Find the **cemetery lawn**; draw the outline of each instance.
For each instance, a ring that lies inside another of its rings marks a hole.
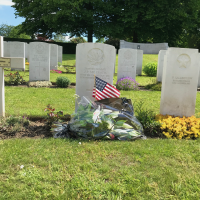
[[[187,199],[189,200],[200,199],[200,173],[199,169],[200,165],[200,140],[183,140],[157,139],[139,140],[130,142],[114,141],[89,141],[57,139],[43,139],[39,140],[23,139],[20,140],[13,139],[9,140],[0,140],[0,189],[1,199],[7,199],[11,200],[20,199],[115,199],[141,199],[145,200],[154,199]]]

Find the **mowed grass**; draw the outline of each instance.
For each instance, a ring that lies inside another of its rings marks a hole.
[[[19,140],[8,140],[0,141],[0,199],[16,200],[14,199],[77,199],[106,199],[110,200],[125,199],[135,199],[139,200],[160,199],[179,199],[196,200],[200,199],[200,140],[191,141],[181,140],[164,140],[158,139],[138,140],[133,142],[111,141],[90,141],[55,139],[39,139],[37,140],[25,139]]]

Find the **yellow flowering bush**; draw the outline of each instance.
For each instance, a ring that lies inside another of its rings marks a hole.
[[[179,139],[194,139],[200,137],[200,118],[196,118],[195,116],[188,117],[184,117],[183,115],[183,118],[166,115],[159,115],[161,114],[157,115],[156,116],[155,120],[160,122],[161,124],[161,128],[163,135],[164,135],[168,138]]]

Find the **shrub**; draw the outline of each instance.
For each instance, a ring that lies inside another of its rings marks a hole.
[[[144,73],[148,76],[151,76],[156,77],[157,73],[157,63],[155,62],[151,62],[153,63],[149,63],[145,65],[143,69]]]
[[[167,137],[167,138],[178,139],[194,139],[200,137],[200,118],[196,118],[195,116],[187,117],[182,117],[184,118],[179,117],[175,117],[167,115],[157,115],[156,118],[156,120],[160,122],[163,135]]]
[[[153,111],[149,109],[144,107],[144,103],[142,100],[134,104],[134,108],[136,117],[140,122],[142,125],[144,130],[144,134],[147,136],[154,137],[158,137],[156,136],[162,137],[161,130],[161,126],[160,122],[155,120],[156,115],[155,115]]]
[[[139,83],[138,83],[133,79],[129,77],[124,77],[126,78],[122,78],[118,80],[116,84],[116,88],[120,90],[138,90]]]
[[[56,85],[59,87],[64,88],[68,87],[70,83],[70,80],[66,77],[57,77],[56,81]]]
[[[13,85],[17,85],[21,84],[25,82],[22,77],[19,73],[20,72],[15,72],[17,73],[11,73],[4,76],[9,78],[9,79],[8,83]]]

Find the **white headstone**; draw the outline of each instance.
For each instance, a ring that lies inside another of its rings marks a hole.
[[[58,46],[58,62],[61,62],[62,64],[62,59],[63,51],[63,47],[62,46]]]
[[[50,44],[50,70],[54,70],[53,69],[57,70],[58,62],[58,45],[54,44]]]
[[[97,43],[81,43],[76,45],[76,94],[80,96],[80,97],[85,96],[86,96],[92,99],[92,95],[94,84],[94,75],[111,84],[113,84],[113,80],[114,62],[116,52],[115,47],[110,45]]]
[[[123,49],[119,49],[118,58],[118,65],[117,80],[118,80],[125,77],[129,77],[135,80],[136,76],[137,57],[137,50],[125,48]]]
[[[23,42],[10,42],[10,57],[20,57],[25,59],[25,43]],[[10,69],[12,70],[23,70],[21,69],[17,69],[15,66],[15,69],[13,68]],[[25,65],[24,68],[25,70]]]
[[[10,57],[10,42],[3,41],[5,42],[3,42],[4,44],[4,55],[2,56],[6,57]]]
[[[29,49],[31,49],[31,51],[29,53],[29,81],[50,81],[50,45],[46,43],[42,42],[31,42],[29,45]]]
[[[164,65],[164,57],[166,54],[167,50],[160,50],[158,55],[158,59],[157,72],[157,82],[162,82],[163,67]]]
[[[189,117],[195,114],[195,109],[197,89],[197,85],[199,72],[200,62],[200,57],[197,49],[175,48],[169,48],[164,58],[164,66],[163,71],[161,97],[160,110],[160,114],[167,115],[165,114],[171,115],[178,116],[182,117],[183,116]]]
[[[29,44],[27,43],[25,43],[25,57],[29,63]]]
[[[0,116],[5,116],[5,100],[4,83],[4,68],[18,68],[25,69],[25,59],[23,58],[9,58],[3,57],[4,54],[3,49],[4,51],[3,38],[4,37],[0,36]]]
[[[143,50],[137,50],[137,61],[136,74],[138,75],[142,75],[142,70],[143,56]]]
[[[13,57],[21,57],[25,58],[25,43],[23,42],[10,42],[10,56]]]

